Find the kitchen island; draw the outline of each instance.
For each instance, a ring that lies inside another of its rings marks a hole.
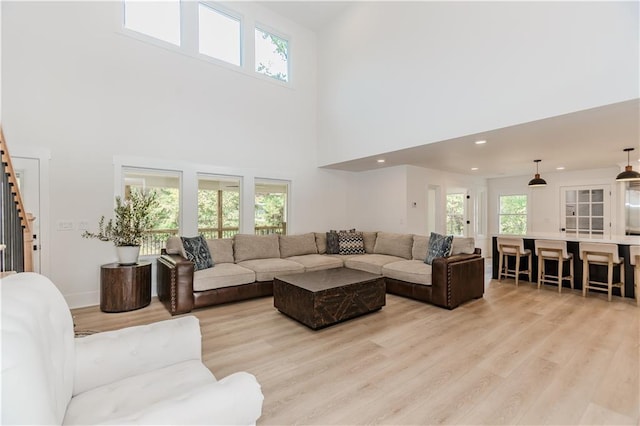
[[[624,258],[625,282],[625,298],[635,298],[634,289],[634,266],[630,264],[629,246],[634,245],[640,245],[640,236],[619,236],[607,239],[572,237],[559,234],[528,234],[523,236],[505,235],[493,235],[492,240],[492,279],[498,279],[499,259],[497,240],[497,236],[524,238],[524,249],[530,249],[533,254],[532,269],[532,282],[537,283],[537,256],[535,252],[535,240],[562,240],[567,241],[567,252],[573,254],[574,272],[574,288],[582,290],[583,266],[579,252],[579,242],[604,243],[618,244],[618,255]],[[592,279],[606,282],[606,267],[593,269],[591,275]],[[547,268],[550,273],[555,274],[557,270],[555,262],[549,262]],[[619,268],[614,268],[614,282],[620,282]],[[620,289],[613,288],[614,295],[620,296]],[[526,279],[526,275],[521,275],[521,283]],[[563,286],[568,287],[569,283],[564,281]],[[569,268],[567,263],[564,268]],[[549,286],[554,284],[544,283]]]

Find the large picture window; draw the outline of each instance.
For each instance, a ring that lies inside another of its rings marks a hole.
[[[156,206],[152,213],[153,222],[152,229],[146,232],[140,251],[141,255],[158,255],[170,236],[179,234],[180,222],[180,173],[176,172],[147,169],[123,169],[124,198],[130,194],[132,189],[155,192],[157,196]]]
[[[207,175],[199,175],[198,180],[198,233],[209,239],[220,238],[230,238],[239,232],[240,220],[240,197],[241,179],[236,177],[230,177]]]
[[[499,198],[499,233],[502,234],[525,235],[527,231],[527,195],[501,195]]]
[[[276,234],[287,235],[287,209],[288,201],[289,183],[285,181],[263,180],[258,180],[255,184],[255,233],[259,235]]]

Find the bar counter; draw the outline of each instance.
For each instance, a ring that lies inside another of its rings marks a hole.
[[[533,283],[537,283],[537,256],[535,252],[535,240],[562,240],[567,241],[567,252],[573,254],[574,272],[574,288],[582,290],[583,266],[579,253],[579,242],[609,243],[618,244],[618,255],[624,258],[625,280],[625,298],[635,298],[634,289],[634,266],[630,264],[629,246],[634,245],[640,245],[640,236],[615,236],[610,239],[582,238],[578,237],[567,237],[557,234],[528,234],[523,236],[505,235],[504,237],[524,238],[524,247],[533,253],[531,279]],[[493,235],[492,240],[492,279],[498,279],[499,257],[496,238],[503,235]],[[591,269],[591,279],[606,282],[606,267]],[[549,262],[547,268],[549,272],[555,274],[557,270],[554,262]],[[615,267],[614,272],[614,282],[620,282],[619,268]],[[612,294],[620,296],[619,288],[614,288]],[[562,286],[570,288],[568,282],[564,281]],[[521,280],[525,279],[526,275],[521,275]],[[555,284],[544,283],[554,286]]]

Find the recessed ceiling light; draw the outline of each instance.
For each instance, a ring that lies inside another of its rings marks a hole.
[[[478,169],[478,167],[472,167],[471,170],[473,171],[477,171]]]
[[[385,159],[378,159],[377,162],[380,163],[384,163],[385,161]]]
[[[563,170],[566,168],[563,166],[558,166],[560,167],[556,167],[556,170]]]
[[[476,141],[475,142],[476,145],[486,144],[487,141],[485,140],[478,140]]]

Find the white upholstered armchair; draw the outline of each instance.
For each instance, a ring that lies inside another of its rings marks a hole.
[[[74,337],[72,317],[64,298],[52,282],[43,276],[32,273],[21,273],[2,279],[0,286],[2,298],[2,378],[1,424],[254,424],[261,414],[263,397],[259,384],[253,375],[242,372],[230,375],[218,381],[201,361],[201,337],[198,319],[191,316],[79,338]]]

